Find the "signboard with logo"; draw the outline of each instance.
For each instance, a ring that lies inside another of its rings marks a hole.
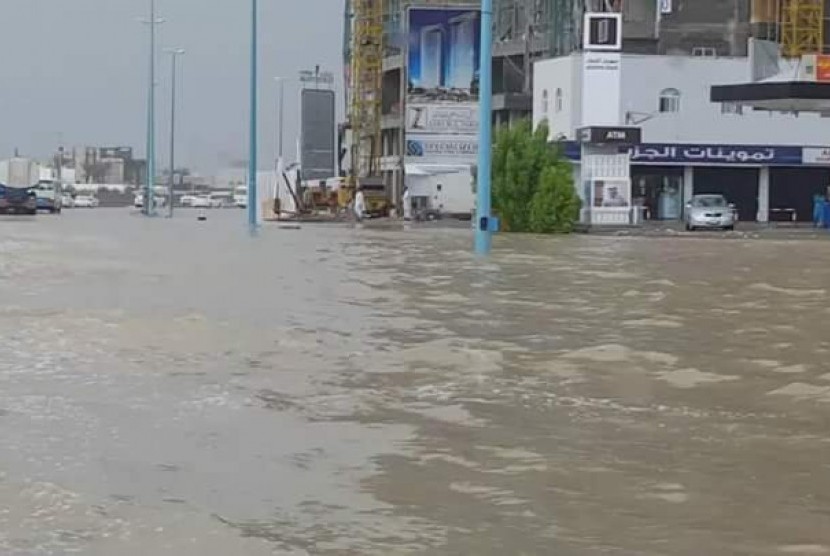
[[[593,13],[586,13],[584,20],[583,49],[586,51],[620,51],[622,47],[622,14],[618,13],[598,12]]]
[[[407,12],[407,84],[405,118],[407,150],[405,156],[414,162],[469,163],[476,155],[470,155],[471,148],[477,152],[480,37],[481,11],[476,7],[410,7]]]
[[[478,139],[457,135],[419,135],[417,136],[409,136],[406,141],[406,158],[412,162],[439,162],[447,164],[455,163],[462,164],[470,164],[476,161],[478,153]]]
[[[406,133],[411,134],[447,134],[476,135],[478,131],[478,106],[472,103],[450,104],[411,103],[406,106]]]

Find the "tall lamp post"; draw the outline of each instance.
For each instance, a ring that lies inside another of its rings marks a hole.
[[[485,255],[490,252],[492,243],[492,234],[497,226],[497,222],[491,215],[491,160],[492,136],[492,0],[482,0],[481,15],[479,102],[479,142],[477,177],[477,213],[475,237],[475,252],[480,255]]]
[[[177,58],[185,53],[185,49],[166,49],[166,51],[171,57],[171,106],[170,129],[170,170],[169,168],[168,216],[172,219],[174,208],[175,163],[175,140],[176,118],[176,102]]]
[[[250,110],[249,139],[247,208],[248,224],[251,232],[255,232],[258,224],[257,213],[257,142],[257,42],[258,18],[258,0],[251,0],[251,34],[250,57]]]
[[[156,44],[156,26],[164,22],[164,20],[156,17],[155,0],[150,0],[150,19],[144,21],[150,28],[149,76],[148,85],[147,128],[147,143],[146,147],[147,171],[143,208],[144,214],[150,216],[154,214],[154,188],[155,166],[155,66]]]
[[[275,168],[275,184],[273,193],[275,199],[279,199],[281,174],[284,167],[283,150],[283,140],[284,136],[283,132],[284,112],[284,86],[285,80],[281,77],[275,77],[274,79],[278,85],[278,99],[277,103],[278,122],[277,126]]]

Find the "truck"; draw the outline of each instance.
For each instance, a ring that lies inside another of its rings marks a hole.
[[[445,218],[453,218],[461,220],[469,220],[475,208],[474,179],[472,166],[411,165],[406,164],[406,184],[409,190],[414,216],[419,220],[433,220]]]
[[[40,166],[33,160],[22,157],[16,157],[0,161],[0,212],[6,213],[29,214],[37,214],[37,186],[40,180]]]

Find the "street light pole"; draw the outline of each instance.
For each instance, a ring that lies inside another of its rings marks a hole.
[[[154,188],[155,166],[155,80],[156,26],[165,20],[156,17],[155,0],[150,0],[150,19],[145,21],[150,27],[150,49],[147,116],[147,143],[146,148],[147,170],[143,208],[144,215],[150,216],[154,214]]]
[[[257,58],[258,0],[251,0],[251,25],[250,68],[250,120],[249,129],[250,135],[249,139],[247,208],[248,224],[251,232],[255,232],[258,224],[257,217],[257,139]]]
[[[186,52],[182,49],[166,49],[171,57],[171,108],[170,131],[170,161],[168,203],[169,201],[168,214],[169,219],[173,217],[174,205],[175,165],[175,138],[176,116],[176,102],[177,58]]]
[[[496,224],[491,215],[491,160],[492,136],[492,0],[482,0],[481,16],[479,100],[479,142],[477,177],[477,215],[475,233],[475,252],[481,256],[490,253],[492,241],[492,231]]]

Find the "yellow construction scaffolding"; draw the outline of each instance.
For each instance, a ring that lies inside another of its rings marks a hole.
[[[383,44],[383,0],[354,0],[352,19],[353,28],[350,66],[351,70],[349,121],[351,132],[351,178],[356,179],[380,175],[381,143],[382,124],[381,119]]]
[[[824,42],[824,0],[782,0],[780,7],[780,31],[782,51],[782,55],[790,58],[799,57],[805,54],[821,54]]]

